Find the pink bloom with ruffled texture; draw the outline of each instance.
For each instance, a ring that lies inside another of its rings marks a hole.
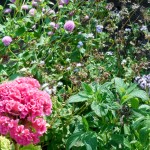
[[[0,84],[0,134],[4,135],[9,134],[11,138],[15,140],[18,144],[22,145],[26,145],[31,144],[31,143],[36,144],[40,141],[39,138],[41,136],[46,132],[46,122],[43,118],[44,115],[50,115],[52,111],[52,103],[50,97],[46,92],[39,90],[40,86],[39,82],[35,79],[27,77],[23,77],[21,78],[17,78],[16,80]]]

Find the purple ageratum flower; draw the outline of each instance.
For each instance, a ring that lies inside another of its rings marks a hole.
[[[64,29],[71,32],[72,31],[74,30],[75,26],[74,22],[70,20],[66,22],[64,26]]]
[[[96,28],[96,30],[98,33],[102,32],[103,28],[103,26],[101,25],[97,25]]]
[[[28,5],[22,5],[21,9],[24,10],[28,10],[29,9]]]
[[[31,16],[35,16],[36,12],[37,12],[35,8],[31,8],[33,9],[30,9],[29,13]]]
[[[12,41],[12,38],[10,36],[6,36],[2,38],[2,41],[5,46],[9,46]]]
[[[81,41],[79,41],[77,47],[79,48],[83,46],[83,42]]]
[[[4,10],[4,14],[8,14],[11,13],[12,9],[8,8],[7,8]]]

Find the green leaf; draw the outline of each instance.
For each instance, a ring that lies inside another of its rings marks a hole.
[[[92,101],[91,108],[97,116],[102,117],[102,116],[106,116],[108,112],[108,110],[105,105],[104,107],[104,104],[100,104],[94,101],[93,103]]]
[[[31,144],[32,145],[24,146],[21,148],[19,149],[22,150],[42,150],[40,146],[36,146]]]
[[[137,85],[138,84],[131,84],[130,87],[129,86],[126,90],[126,94],[130,94],[132,91],[136,89]]]
[[[123,139],[124,139],[123,135],[116,134],[112,134],[111,138],[112,140],[113,141],[118,144],[123,144]]]
[[[147,128],[145,127],[143,127],[140,131],[140,140],[142,144],[147,145],[149,144],[149,139],[148,141],[149,136],[149,132]]]
[[[9,78],[9,80],[13,80],[17,78],[17,77],[21,77],[22,75],[17,73],[16,74],[12,74]]]
[[[82,142],[85,144],[86,150],[96,150],[97,148],[97,143],[98,145],[97,140],[97,134],[94,132],[90,131],[85,133],[84,133],[82,137]]]
[[[128,139],[126,138],[124,138],[123,142],[125,146],[129,148],[130,149],[131,149],[131,145]]]
[[[137,89],[133,91],[129,94],[128,95],[124,95],[121,100],[122,102],[122,104],[133,98],[140,98],[144,101],[148,100],[149,98],[146,92],[142,90],[137,90]]]
[[[124,134],[126,135],[130,135],[130,127],[125,124],[124,125]]]
[[[125,94],[127,86],[126,85],[122,79],[120,78],[114,78],[115,85],[116,89],[120,96],[123,96]]]
[[[66,145],[66,150],[70,150],[73,146],[75,146],[80,137],[84,132],[79,132],[72,134],[68,139]]]
[[[70,103],[83,102],[88,100],[89,98],[86,96],[81,95],[77,94],[72,96],[68,99],[68,101],[66,102]]]
[[[17,35],[15,36],[20,36],[21,35],[26,31],[25,27],[21,27],[17,29],[15,34]]]
[[[85,117],[82,117],[82,121],[85,129],[87,132],[89,129],[89,125]]]
[[[139,106],[139,99],[135,98],[131,99],[131,104],[132,108],[138,108]]]
[[[149,99],[148,95],[145,91],[141,90],[136,90],[131,93],[130,94],[131,97],[136,97],[140,98],[145,101]]]
[[[92,87],[89,85],[85,83],[80,84],[82,85],[82,87],[87,94],[92,95],[93,93]]]

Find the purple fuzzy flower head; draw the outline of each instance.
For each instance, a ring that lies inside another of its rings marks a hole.
[[[6,36],[2,38],[2,41],[5,46],[9,46],[12,41],[12,38],[10,36]]]
[[[29,13],[31,16],[35,16],[36,12],[36,10],[37,9],[34,8],[30,9]]]
[[[29,9],[28,5],[22,5],[21,9],[24,10],[28,10]]]
[[[59,4],[61,5],[66,4],[68,4],[70,0],[60,0]]]
[[[8,8],[7,8],[4,10],[4,14],[8,14],[11,13],[12,9]]]
[[[50,32],[46,33],[50,36],[54,34],[52,31],[48,31]]]
[[[32,2],[32,6],[34,7],[38,7],[39,4],[37,3],[39,2],[33,1]]]
[[[70,20],[66,22],[64,26],[64,29],[71,32],[72,31],[74,30],[75,26],[74,22]]]

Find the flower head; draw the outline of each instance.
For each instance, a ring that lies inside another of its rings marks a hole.
[[[2,38],[2,41],[5,46],[9,46],[12,41],[12,38],[10,36],[6,36]]]
[[[13,81],[5,82],[7,83],[0,84],[0,134],[4,135],[9,134],[11,138],[15,140],[18,144],[22,145],[26,145],[31,144],[31,143],[36,144],[40,141],[39,138],[41,136],[46,132],[46,122],[43,117],[45,115],[50,115],[52,110],[52,103],[49,94],[43,91],[39,90],[40,86],[39,82],[35,79],[27,77],[20,77],[22,78],[18,78]]]
[[[36,12],[37,12],[35,8],[31,8],[33,9],[30,9],[29,13],[31,16],[35,16]]]
[[[28,5],[22,5],[21,9],[24,10],[28,10],[29,9]]]
[[[96,30],[98,33],[102,32],[103,28],[103,26],[101,25],[97,25],[96,28]]]
[[[7,8],[5,9],[4,10],[4,14],[8,14],[11,13],[12,9],[8,8]]]
[[[74,22],[70,20],[66,22],[64,26],[64,29],[71,32],[72,31],[74,30],[75,26]]]

